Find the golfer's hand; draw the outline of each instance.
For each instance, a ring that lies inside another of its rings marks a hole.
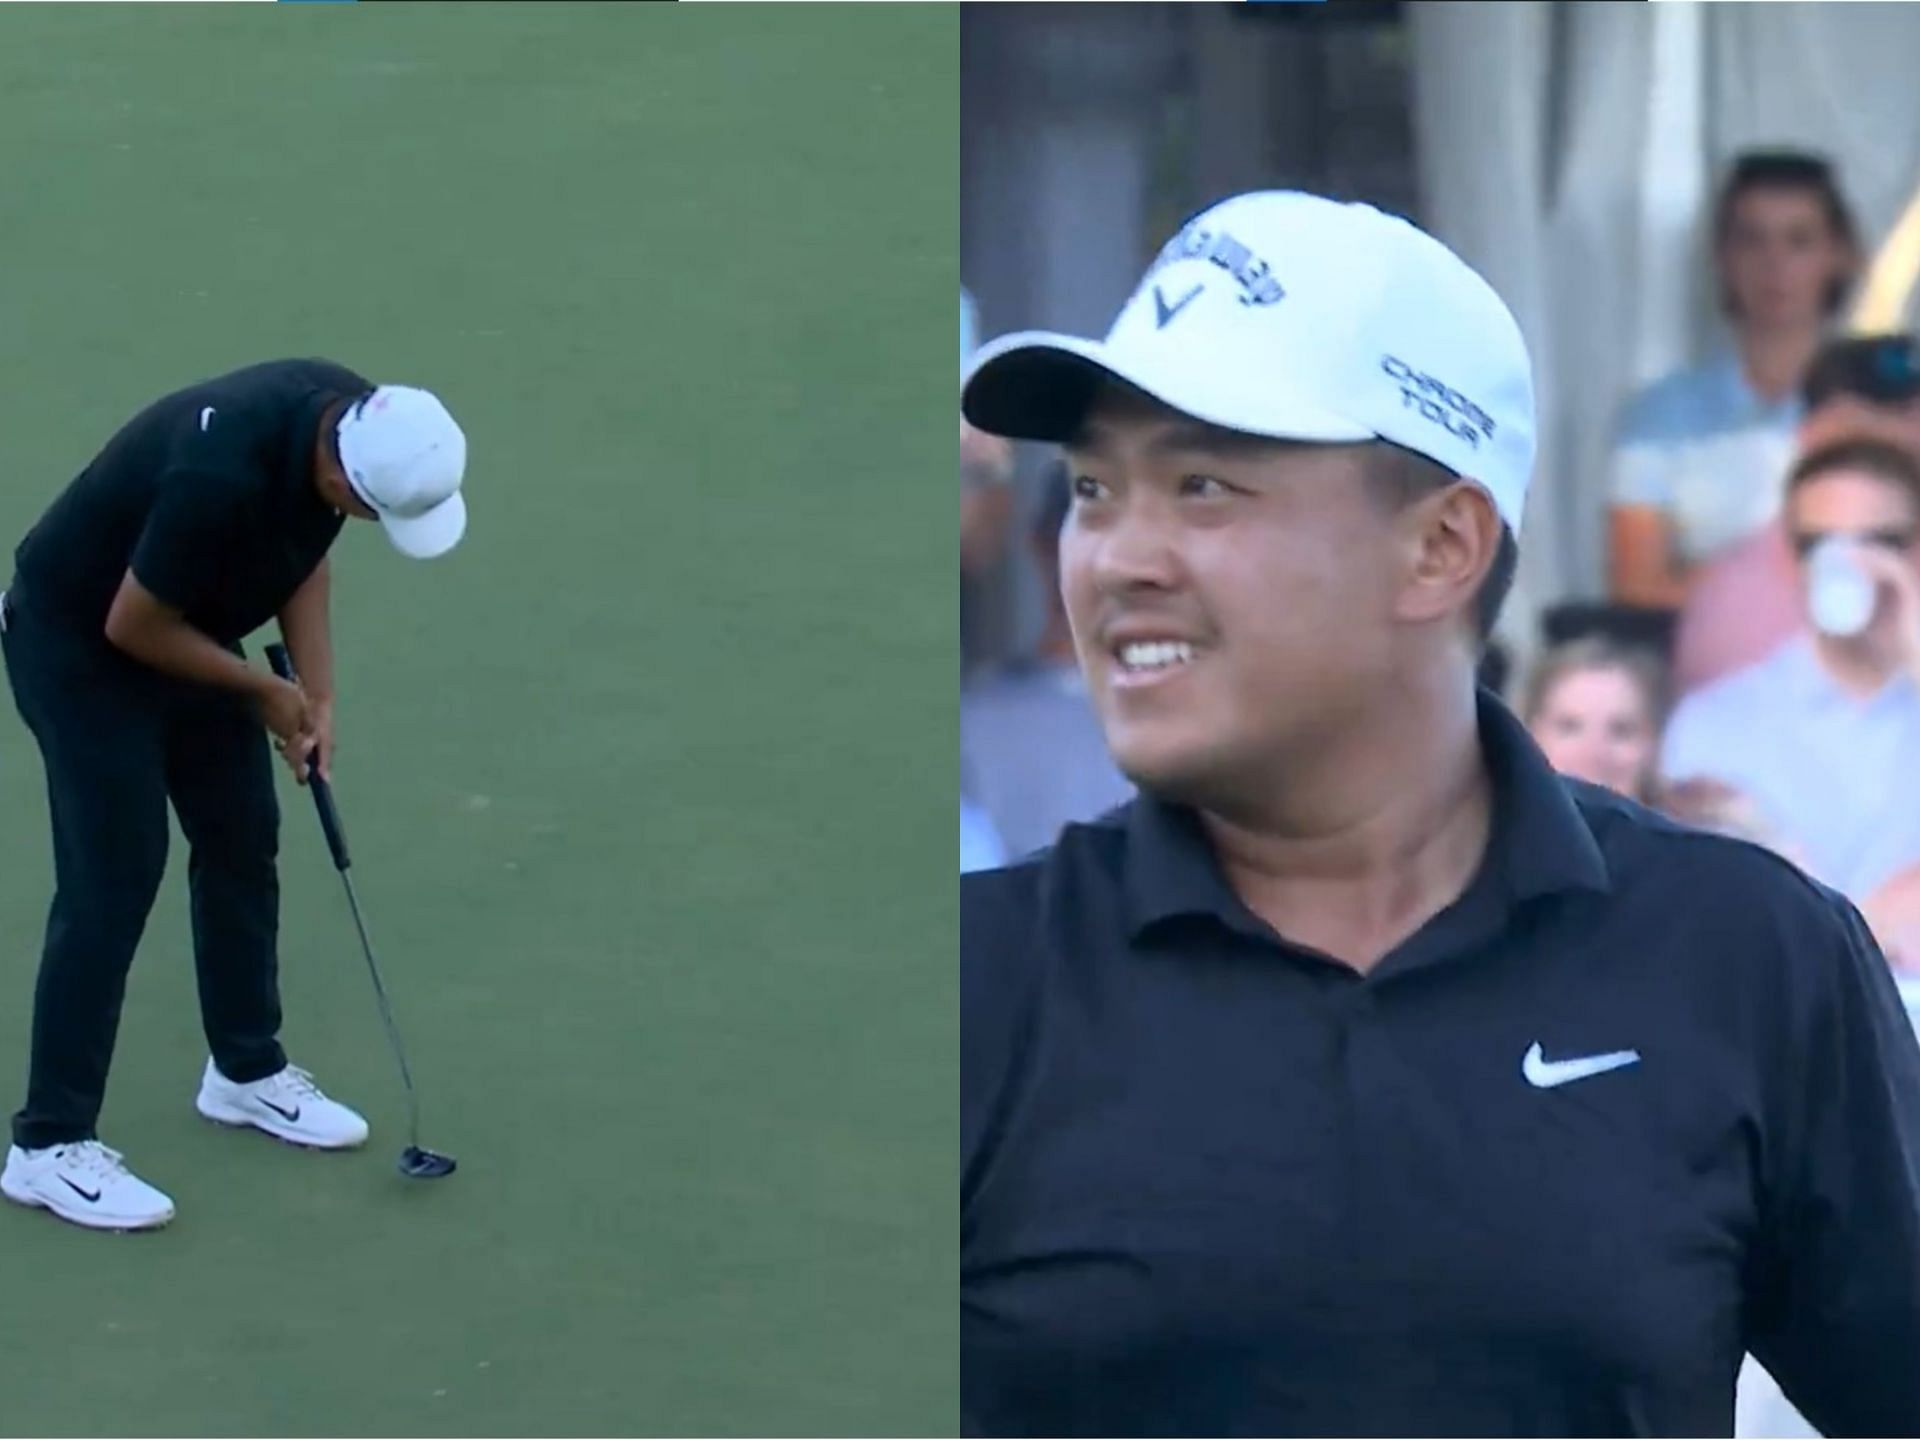
[[[292,743],[311,732],[310,706],[306,696],[297,684],[273,677],[261,693],[258,703],[263,722],[276,739],[284,755]]]
[[[294,766],[296,780],[302,784],[306,783],[310,769],[325,781],[331,781],[331,759],[334,747],[333,703],[329,700],[309,702],[309,730],[305,738],[306,743],[304,751]]]
[[[308,708],[308,727],[289,740],[281,742],[279,747],[297,783],[304,786],[315,773],[324,781],[331,781],[330,764],[333,746],[332,711],[330,702],[312,701]]]

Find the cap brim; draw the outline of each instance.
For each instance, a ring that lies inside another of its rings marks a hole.
[[[1330,443],[1351,443],[1375,438],[1372,429],[1311,403],[1284,397],[1285,386],[1240,372],[1209,374],[1193,355],[1162,355],[1158,363],[1129,364],[1101,342],[1047,332],[1023,332],[999,338],[981,350],[962,387],[962,414],[978,430],[1008,438],[1062,444],[1074,440],[1101,388],[1113,380],[1129,385],[1174,410],[1220,428],[1271,438]]]
[[[464,533],[467,522],[467,512],[463,497],[458,491],[425,514],[413,517],[401,517],[385,512],[380,512],[380,521],[390,540],[401,553],[416,559],[431,559],[445,554],[457,545]]]

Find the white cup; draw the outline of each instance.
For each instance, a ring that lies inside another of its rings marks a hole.
[[[1807,558],[1806,573],[1811,619],[1818,629],[1829,636],[1844,638],[1859,634],[1870,623],[1876,606],[1877,588],[1874,578],[1860,565],[1854,543],[1842,536],[1831,536],[1817,543]]]

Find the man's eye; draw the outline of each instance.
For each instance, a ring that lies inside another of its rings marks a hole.
[[[1215,477],[1201,474],[1191,474],[1183,477],[1181,485],[1182,493],[1201,498],[1220,498],[1232,493],[1232,487]]]
[[[1095,501],[1106,498],[1109,492],[1103,483],[1089,476],[1081,475],[1074,478],[1072,492],[1076,500]]]

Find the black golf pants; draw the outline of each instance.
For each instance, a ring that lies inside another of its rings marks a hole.
[[[35,615],[31,597],[14,593],[0,641],[17,707],[43,755],[52,825],[55,885],[35,994],[27,1100],[13,1121],[14,1143],[28,1149],[92,1138],[104,1095],[129,970],[167,863],[170,800],[188,846],[192,930],[203,1025],[214,1062],[225,1076],[241,1083],[274,1074],[286,1063],[277,1038],[281,1021],[277,979],[278,821],[270,747],[254,708],[238,694],[170,680],[133,662],[105,643]],[[198,1080],[190,1073],[179,1078],[183,1091]]]

